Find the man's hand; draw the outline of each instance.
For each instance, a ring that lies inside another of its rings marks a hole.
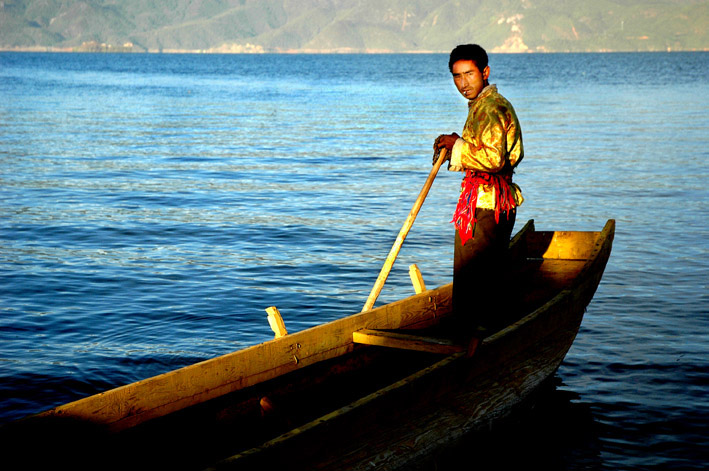
[[[448,135],[442,135],[438,136],[434,142],[434,150],[436,151],[442,148],[446,148],[450,151],[453,147],[456,141],[460,137],[457,133],[453,133]]]
[[[455,133],[448,135],[441,135],[435,139],[433,147],[434,149],[433,161],[432,164],[435,165],[438,160],[440,151],[441,149],[445,148],[449,151],[446,154],[444,161],[450,160],[451,151],[456,141],[460,137]]]

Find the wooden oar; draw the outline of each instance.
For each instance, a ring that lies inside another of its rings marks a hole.
[[[439,157],[431,170],[429,175],[404,224],[383,266],[372,290],[364,306],[363,311],[367,311],[372,308],[389,274],[402,245],[419,211],[446,156],[447,151],[444,147],[440,152]]]

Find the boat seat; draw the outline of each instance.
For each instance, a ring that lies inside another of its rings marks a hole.
[[[385,330],[364,329],[353,332],[353,339],[354,343],[379,346],[441,354],[450,354],[465,351],[466,347],[449,339],[411,334],[403,330]]]

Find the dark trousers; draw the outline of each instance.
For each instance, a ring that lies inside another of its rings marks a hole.
[[[492,328],[504,318],[502,311],[505,307],[505,294],[509,292],[505,275],[508,264],[508,250],[510,239],[516,216],[516,210],[500,214],[499,223],[495,222],[494,210],[476,209],[477,222],[474,233],[475,237],[462,246],[457,229],[455,236],[453,293],[453,314],[463,329],[470,335],[479,327]]]

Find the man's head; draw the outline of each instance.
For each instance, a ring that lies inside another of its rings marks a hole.
[[[454,82],[457,88],[462,95],[469,100],[475,99],[487,84],[490,70],[488,64],[488,56],[484,49],[478,45],[470,44],[466,45],[460,45],[453,49],[450,55],[449,64],[449,68],[453,76]]]
[[[463,45],[459,45],[451,51],[449,61],[449,69],[452,74],[454,63],[460,60],[470,60],[474,62],[480,71],[483,71],[488,65],[488,56],[484,48],[476,44],[467,44]]]

